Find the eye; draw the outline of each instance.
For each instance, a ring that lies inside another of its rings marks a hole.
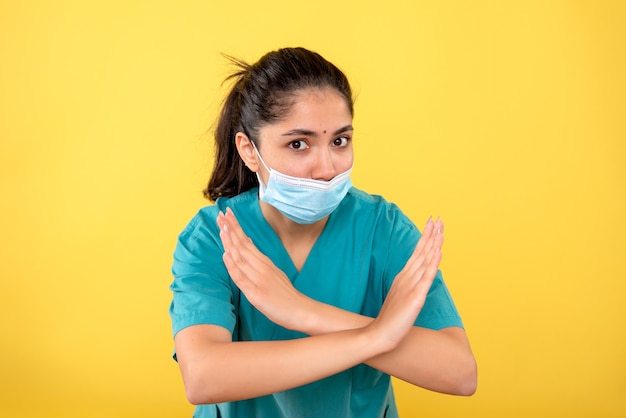
[[[340,136],[342,137],[338,137],[333,140],[332,145],[336,147],[343,147],[347,146],[349,141],[350,141],[350,138],[346,136]]]
[[[291,142],[290,142],[288,146],[292,149],[296,150],[300,150],[304,149],[309,148],[308,144],[303,140],[295,140]]]

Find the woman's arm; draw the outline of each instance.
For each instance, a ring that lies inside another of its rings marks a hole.
[[[477,365],[464,329],[457,327],[452,327],[436,330],[418,327],[413,327],[404,339],[393,351],[369,358],[365,363],[377,369],[413,384],[427,389],[443,393],[468,396],[476,392],[477,382]],[[304,308],[309,314],[308,327],[299,331],[315,335],[368,326],[374,319],[308,299],[309,307]]]
[[[296,340],[257,342],[232,342],[229,331],[219,326],[211,325],[196,325],[181,330],[175,337],[177,357],[189,401],[194,404],[217,403],[256,397],[295,387],[321,379],[363,362],[381,370],[388,369],[398,371],[393,375],[430,390],[461,395],[471,395],[475,389],[476,376],[474,358],[456,346],[465,344],[469,348],[463,330],[459,328],[452,328],[436,331],[414,327],[394,350],[386,353],[382,340],[376,338],[366,331],[367,327],[330,333]],[[470,364],[459,367],[465,362]]]
[[[232,212],[228,211],[218,217],[218,223],[222,231],[220,235],[226,251],[224,261],[233,280],[255,306],[273,321],[287,328],[315,336],[335,332],[362,328],[371,324],[374,319],[316,301],[297,291],[283,272],[274,265],[271,260],[261,253],[244,233]],[[465,331],[458,327],[445,328],[438,331],[413,326],[406,338],[391,352],[372,357],[365,362],[372,367],[416,385],[439,392],[460,395],[470,395],[475,392],[477,384],[477,367]],[[441,256],[440,249],[443,244],[443,223],[438,220],[427,223],[421,238],[402,271],[396,276],[388,297],[399,291],[404,292],[408,284],[419,283],[429,289],[438,267]]]
[[[337,308],[311,299],[296,290],[282,271],[257,249],[241,229],[231,211],[217,217],[225,250],[224,260],[231,277],[246,296],[255,306],[273,321],[287,328],[315,336],[367,327],[374,319]],[[368,365],[416,385],[439,392],[469,396],[475,392],[477,383],[477,370],[476,363],[464,330],[458,327],[446,328],[438,331],[412,326],[405,339],[401,341],[393,351],[371,357],[365,361]],[[419,285],[427,292],[436,273],[441,255],[439,250],[443,243],[443,223],[428,221],[414,252],[401,272],[396,276],[388,297],[400,301],[397,305],[401,310],[403,303],[411,304],[405,296],[411,294],[411,286]]]
[[[391,347],[384,338],[379,338],[365,328],[342,331],[300,339],[275,341],[232,342],[230,332],[222,327],[214,325],[196,325],[181,330],[175,337],[177,357],[184,383],[188,400],[194,404],[217,403],[252,398],[292,388],[321,379],[347,369],[387,350]]]
[[[175,337],[177,355],[188,397],[192,403],[214,403],[260,396],[318,380],[364,362],[385,372],[426,388],[448,393],[471,394],[475,390],[476,368],[464,332],[460,328],[437,331],[413,327],[413,323],[421,310],[438,268],[441,257],[442,224],[429,222],[414,252],[394,281],[377,318],[369,318],[314,301],[298,292],[279,269],[255,247],[239,226],[232,212],[217,217],[225,252],[224,261],[231,277],[250,301],[274,322],[288,328],[308,333],[311,337],[285,341],[249,342],[232,342],[230,332],[218,326],[198,325],[181,330]]]
[[[177,355],[188,397],[192,403],[215,403],[255,397],[303,385],[337,373],[365,361],[395,350],[405,341],[424,303],[439,263],[441,239],[433,237],[423,242],[423,250],[413,263],[407,263],[413,270],[405,270],[404,279],[394,282],[377,318],[348,329],[329,331],[305,338],[281,341],[232,342],[230,333],[224,328],[213,325],[195,325],[179,331],[175,338]],[[246,258],[230,240],[228,228],[224,228],[223,237],[227,251],[224,257],[229,273],[239,275],[233,264],[251,272],[258,268],[276,268],[266,259],[262,259],[264,266],[259,265],[251,258]],[[276,297],[274,288],[284,293],[287,286],[274,286],[270,292],[263,286],[260,292],[251,290],[255,285],[247,284],[246,288],[250,295],[261,293],[267,300]],[[270,315],[285,318],[283,308],[275,309]],[[336,313],[343,315],[342,311],[325,310],[322,314],[332,316]],[[342,316],[348,321],[362,321],[361,317]],[[236,282],[242,283],[243,277],[237,277]],[[254,247],[248,239],[248,248]]]

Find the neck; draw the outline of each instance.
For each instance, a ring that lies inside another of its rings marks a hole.
[[[285,246],[292,243],[302,242],[315,241],[325,227],[328,217],[326,217],[312,224],[299,224],[289,219],[274,207],[262,201],[259,201],[263,215],[267,221],[274,230]]]

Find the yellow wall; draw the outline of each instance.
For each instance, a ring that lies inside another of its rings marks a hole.
[[[175,362],[169,359],[172,347],[168,313],[171,254],[177,233],[204,202],[199,194],[209,170],[211,143],[206,134],[223,93],[218,84],[228,71],[220,51],[255,61],[266,50],[300,44],[320,52],[346,70],[357,92],[354,184],[396,202],[421,226],[430,214],[443,216],[447,229],[443,271],[463,316],[480,365],[479,390],[473,398],[455,398],[431,393],[396,382],[403,417],[626,417],[626,75],[626,3],[619,1],[421,1],[351,2],[231,1],[227,2],[91,1],[0,1],[0,278],[1,282],[0,415],[10,417],[190,417]]]

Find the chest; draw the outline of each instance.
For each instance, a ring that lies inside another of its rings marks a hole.
[[[314,242],[308,242],[304,243],[296,243],[289,245],[284,245],[286,251],[297,272],[301,272],[309,256],[314,245]]]

